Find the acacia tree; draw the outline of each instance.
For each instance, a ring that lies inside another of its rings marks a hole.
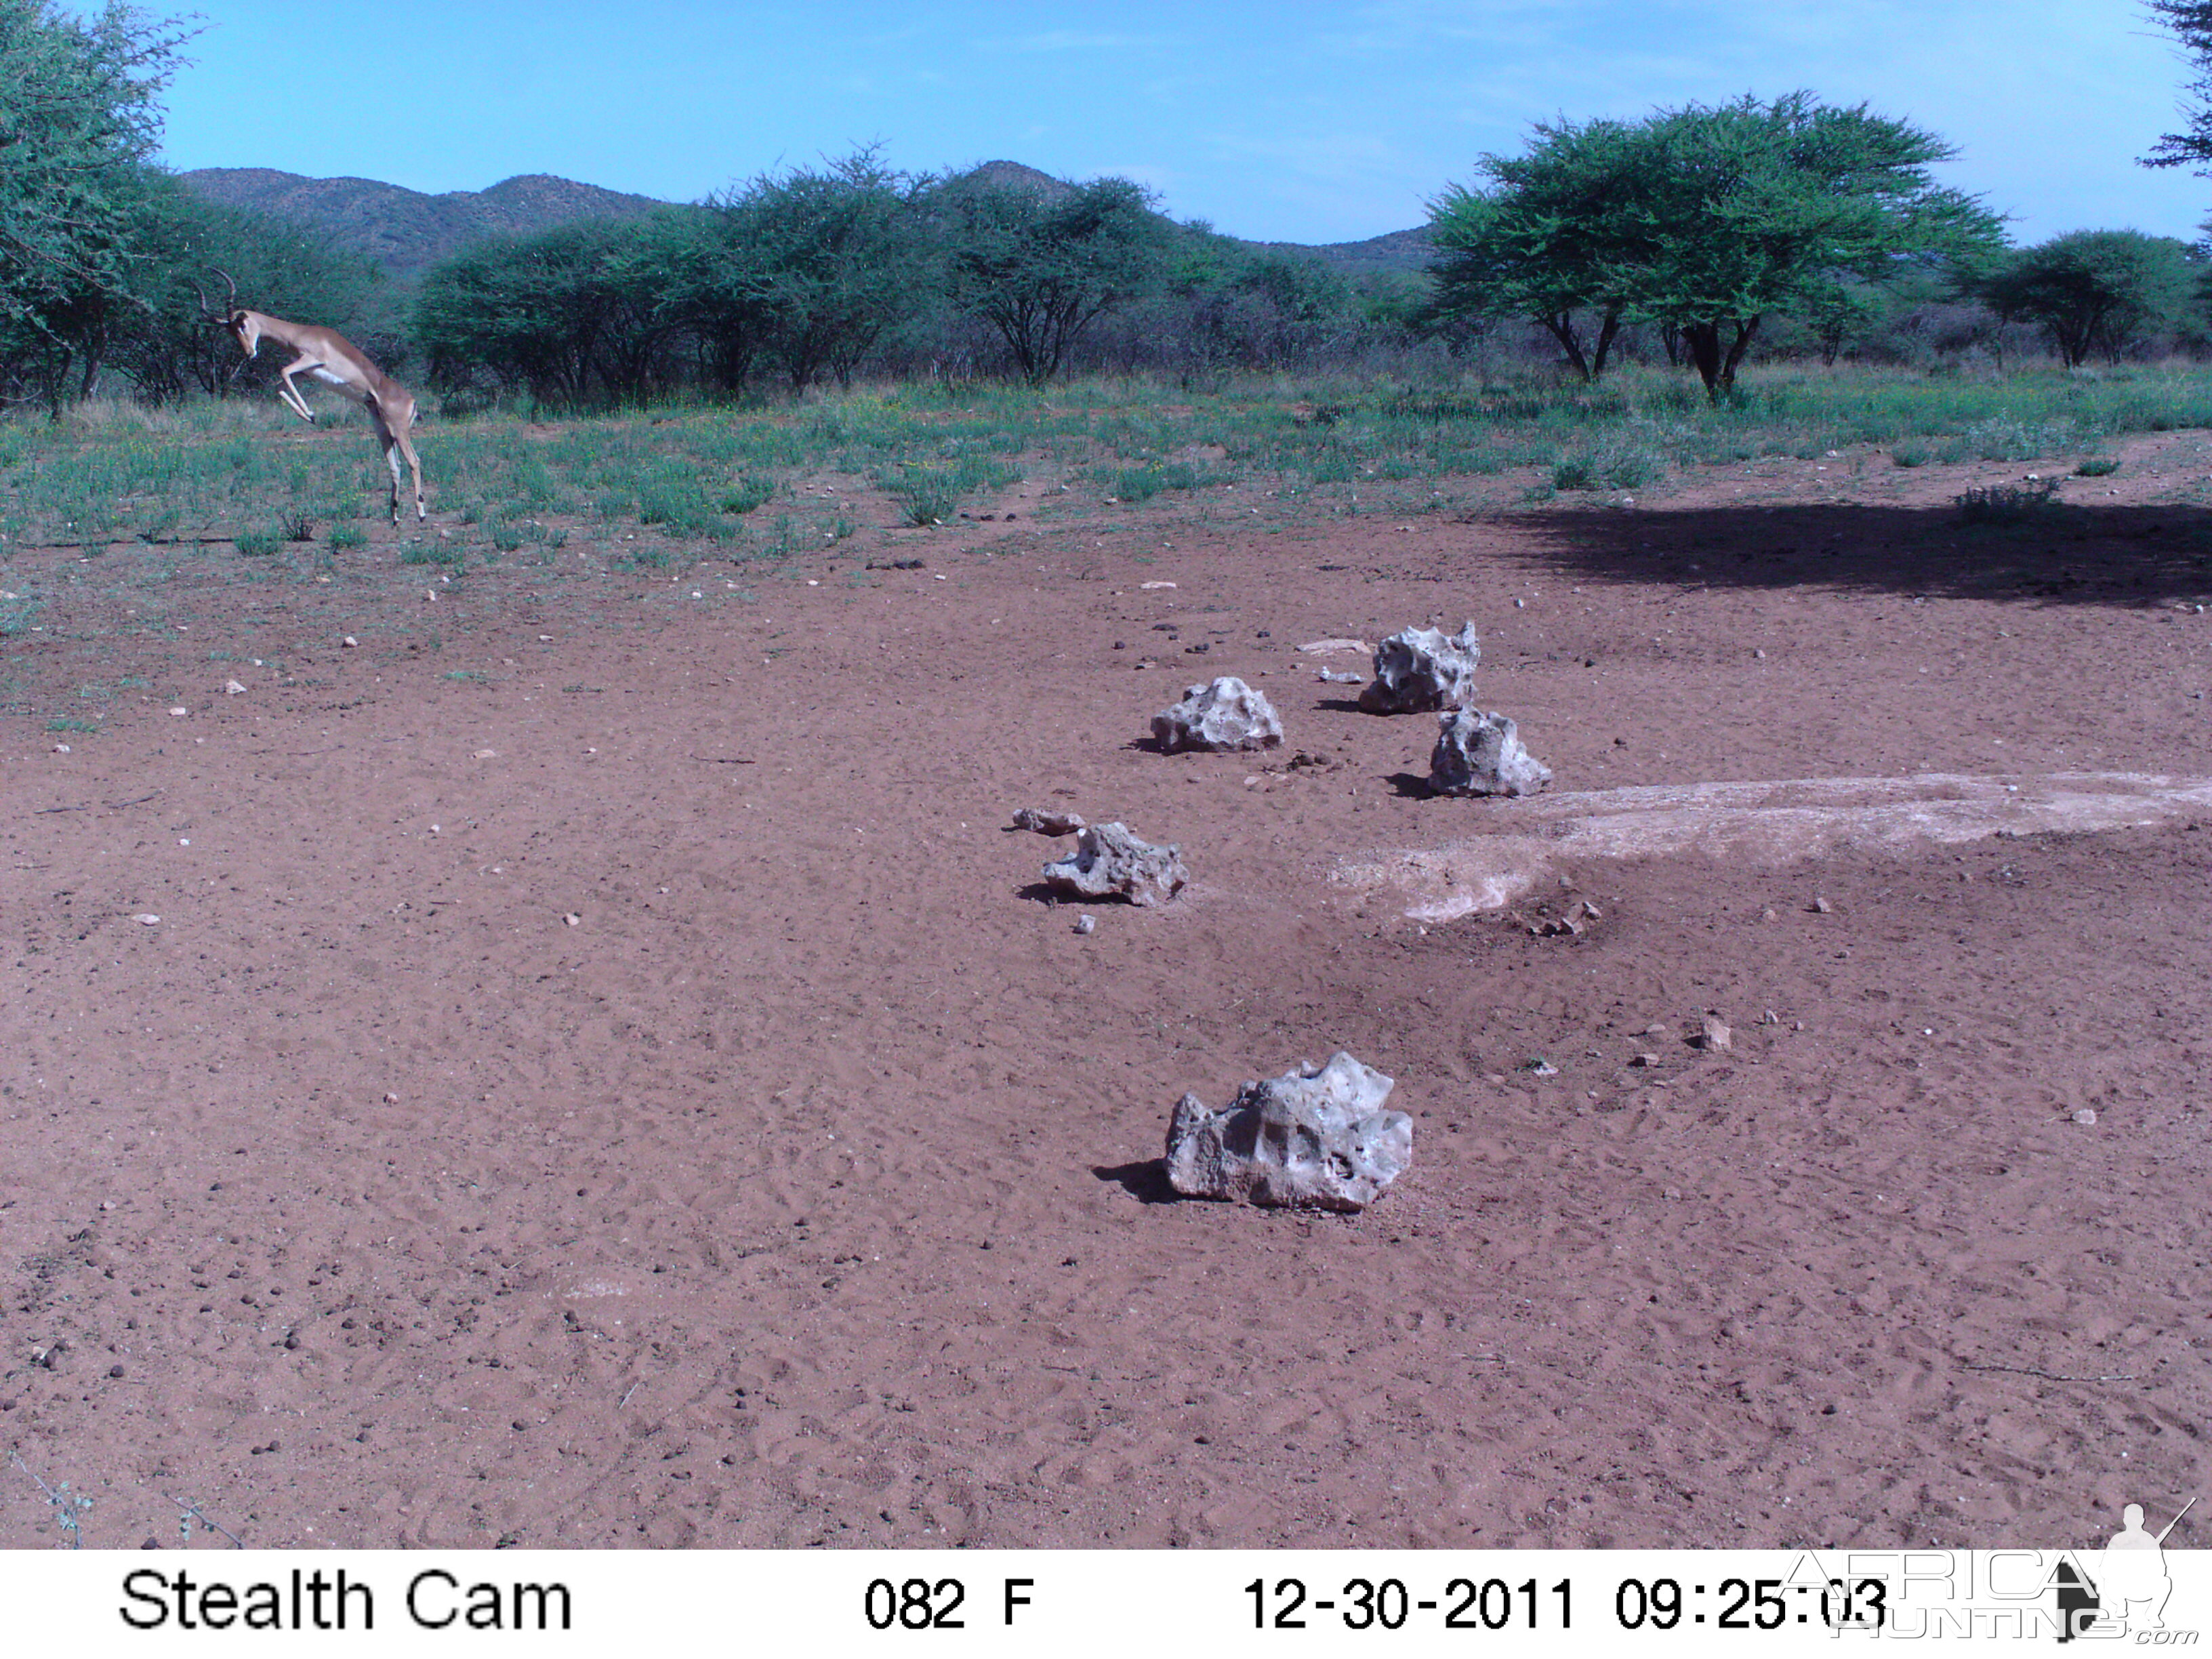
[[[640,250],[640,258],[659,272],[658,314],[690,343],[702,382],[720,393],[742,394],[750,374],[769,341],[770,323],[759,271],[752,217],[730,204],[710,204],[711,210],[657,215]]]
[[[2212,172],[2212,0],[2148,0],[2148,9],[2166,24],[2179,38],[2193,69],[2185,88],[2195,105],[2185,111],[2189,125],[2185,132],[2163,135],[2142,164],[2155,167],[2188,166],[2201,173]]]
[[[1725,396],[1766,314],[1814,301],[1845,276],[1872,283],[1996,245],[1999,222],[1972,198],[1935,185],[1927,169],[1954,152],[1932,134],[1858,107],[1831,109],[1802,91],[1765,103],[1753,98],[1659,113],[1633,126],[1608,121],[1539,128],[1530,155],[1513,161],[1485,158],[1493,190],[1455,192],[1438,203],[1434,234],[1459,256],[1439,265],[1440,289],[1462,306],[1544,319],[1587,377],[1595,378],[1616,323],[1634,319],[1674,327],[1711,398]],[[1568,343],[1575,308],[1599,314],[1598,352],[1586,365]]]
[[[1537,124],[1528,155],[1515,158],[1487,154],[1478,165],[1488,187],[1453,186],[1431,204],[1431,239],[1441,253],[1432,264],[1437,319],[1526,319],[1539,322],[1552,333],[1577,374],[1587,383],[1601,376],[1629,300],[1617,276],[1628,228],[1624,219],[1638,172],[1631,129],[1618,122],[1595,121],[1583,125]],[[1595,335],[1585,337],[1594,316]]]
[[[160,135],[159,94],[173,75],[186,31],[117,4],[88,19],[74,16],[51,0],[0,0],[0,379],[15,395],[37,395],[58,410],[64,383],[88,362],[94,375],[123,307],[139,303],[136,289],[149,262],[139,240],[150,161]]]
[[[2143,336],[2179,320],[2194,307],[2201,268],[2186,244],[2130,230],[2075,232],[2021,251],[1961,285],[2006,321],[2024,320],[2043,326],[2067,368],[2079,367],[2095,350],[2116,363]]]
[[[540,401],[567,405],[641,400],[665,380],[672,322],[661,301],[661,267],[649,252],[657,230],[647,222],[584,221],[530,236],[485,243],[427,273],[416,302],[414,329],[428,357],[434,380],[447,386],[465,381],[478,369],[526,387]]]
[[[1709,395],[1717,399],[1729,388],[1765,314],[1829,294],[1841,276],[1879,283],[1932,260],[1959,259],[1996,245],[2001,225],[1972,198],[1934,184],[1927,169],[1956,152],[1933,134],[1858,107],[1827,109],[1801,91],[1763,105],[1753,99],[1662,115],[1646,128],[1651,151],[1644,188],[1632,213],[1641,222],[1630,263],[1632,304],[1642,317],[1675,322]]]
[[[987,321],[1002,337],[1025,380],[1036,386],[1052,379],[1080,336],[1099,317],[1128,302],[1158,281],[1166,246],[1166,232],[1142,187],[1124,179],[1102,179],[1084,185],[1044,188],[971,176],[950,181],[932,192],[930,204],[945,244],[950,296],[957,308]]]
[[[708,209],[726,216],[724,246],[739,253],[720,270],[730,301],[750,298],[767,347],[779,361],[795,393],[827,371],[848,385],[856,365],[886,333],[914,314],[932,288],[928,243],[914,199],[928,185],[883,166],[878,149],[872,145],[817,172],[799,169],[781,176],[764,175],[743,191],[709,199]]]

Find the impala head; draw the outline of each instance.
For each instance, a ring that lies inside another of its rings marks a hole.
[[[227,331],[238,344],[244,356],[250,358],[256,355],[260,331],[257,315],[239,305],[235,281],[219,269],[215,273],[223,277],[228,291],[226,306],[220,313],[209,305],[206,295],[194,283],[194,289],[205,318]]]

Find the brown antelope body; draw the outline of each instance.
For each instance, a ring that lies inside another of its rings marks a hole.
[[[414,398],[356,348],[332,329],[284,320],[237,306],[235,283],[232,283],[229,307],[219,320],[248,359],[256,356],[260,340],[268,337],[296,355],[279,372],[279,397],[291,410],[312,424],[315,417],[294,380],[303,371],[346,393],[365,407],[376,431],[391,477],[390,507],[394,525],[400,524],[400,459],[404,456],[410,473],[418,520],[426,518],[421,468],[409,434],[418,415]]]

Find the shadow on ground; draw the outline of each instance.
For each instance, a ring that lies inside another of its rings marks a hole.
[[[1113,1166],[1094,1166],[1092,1173],[1098,1181],[1119,1185],[1122,1189],[1147,1205],[1179,1203],[1185,1201],[1170,1183],[1164,1159],[1156,1158]]]
[[[1584,508],[1551,512],[1522,520],[1527,556],[1588,576],[1625,581],[1756,588],[1815,586],[1921,595],[2043,603],[2134,605],[2181,599],[2212,603],[2212,511],[2195,507],[2057,505],[2003,524],[1969,523],[1956,506],[1926,507],[1813,505],[1641,510]]]

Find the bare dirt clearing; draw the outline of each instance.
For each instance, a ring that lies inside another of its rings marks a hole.
[[[1565,847],[1507,908],[1423,925],[1393,888],[1333,880],[1343,861],[1475,837],[1498,806],[1420,793],[1434,718],[1365,716],[1300,643],[1473,618],[1485,645],[1480,687],[1571,793],[1820,779],[2212,777],[2212,519],[2155,495],[2191,434],[2130,445],[2127,469],[2047,526],[1962,528],[1948,495],[2020,468],[1878,471],[1849,489],[1800,463],[1717,471],[1662,506],[1242,529],[1150,514],[1066,529],[951,526],[878,548],[763,567],[447,580],[377,539],[323,582],[177,578],[155,629],[53,588],[45,631],[9,637],[0,1020],[0,1443],[94,1500],[88,1542],[173,1541],[180,1499],[257,1545],[1994,1545],[2108,1532],[2119,1502],[2166,1503],[2203,1485],[2212,1290],[2200,1216],[2212,1162],[2212,817],[1743,862],[1688,851],[1621,860]],[[1348,1220],[1165,1201],[1155,1163],[1170,1106],[1343,1048],[1392,1075],[1417,1127],[1413,1166],[1375,1209]],[[1019,805],[1059,805],[1181,845],[1194,884],[1160,909],[1103,906],[1089,936],[1037,884],[1054,842],[1002,830]],[[1158,755],[1139,739],[1187,684],[1230,672],[1267,691],[1288,729],[1273,755]],[[43,732],[26,711],[95,678],[110,701],[98,732]],[[0,1479],[0,1546],[58,1537],[35,1486]],[[1531,933],[1577,899],[1601,913],[1580,934]],[[1710,1013],[1733,1028],[1725,1053],[1690,1044]],[[17,556],[58,584],[74,553]]]

